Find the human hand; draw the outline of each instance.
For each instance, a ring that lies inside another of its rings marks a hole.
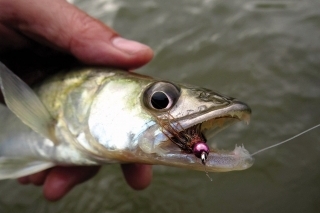
[[[79,61],[86,64],[99,65],[118,67],[125,69],[131,69],[139,67],[150,61],[153,55],[152,51],[149,47],[134,41],[127,40],[122,38],[114,31],[99,21],[89,16],[64,0],[0,0],[0,60],[16,73],[24,80],[28,83],[32,84],[44,78],[52,72],[48,68],[59,65],[63,67],[71,61]],[[49,200],[57,200],[61,198],[76,185],[85,181],[95,175],[98,171],[100,167],[54,167],[54,168],[32,175],[18,179],[23,184],[32,183],[36,185],[43,185],[43,192],[45,197]],[[150,165],[126,164],[121,166],[127,183],[134,189],[143,189],[149,185],[152,177],[152,169]]]

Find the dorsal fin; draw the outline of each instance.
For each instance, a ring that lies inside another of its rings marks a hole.
[[[24,82],[4,65],[0,61],[0,84],[3,95],[7,106],[19,119],[33,130],[38,133],[47,138],[52,140],[56,145],[57,141],[53,134],[54,120],[44,105],[32,89]]]

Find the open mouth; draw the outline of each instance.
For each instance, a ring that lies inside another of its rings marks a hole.
[[[250,120],[250,116],[251,112],[250,108],[245,104],[241,102],[235,101],[230,106],[210,111],[210,109],[195,116],[190,117],[182,118],[178,120],[172,121],[164,128],[166,130],[167,134],[166,134],[169,139],[166,143],[162,144],[164,149],[169,150],[170,153],[175,152],[181,152],[187,154],[194,154],[194,146],[198,143],[205,143],[209,140],[215,135],[219,132],[233,124],[240,121],[243,121],[248,124]],[[220,151],[209,147],[207,155]]]
[[[209,108],[205,111],[200,112],[194,115],[184,117],[160,123],[164,135],[166,136],[167,140],[161,142],[157,147],[157,151],[155,157],[156,161],[161,164],[211,172],[222,172],[247,169],[253,164],[254,160],[248,151],[242,146],[236,146],[234,150],[231,151],[215,149],[207,145],[213,136],[222,130],[236,122],[243,121],[247,124],[250,119],[251,109],[245,104],[234,100],[230,105],[215,109],[211,109]]]
[[[205,121],[201,124],[201,132],[205,137],[208,141],[209,140],[215,135],[219,132],[236,123],[242,121],[246,123],[247,124],[249,124],[250,120],[250,114],[243,113],[238,116],[239,115],[220,117],[211,119],[207,121]]]

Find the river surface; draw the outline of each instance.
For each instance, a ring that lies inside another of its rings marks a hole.
[[[215,137],[212,142],[224,149],[233,149],[235,144],[243,144],[249,151],[253,152],[288,138],[308,128],[320,123],[320,0],[272,1],[222,0],[97,0],[93,1],[75,0],[71,1],[90,14],[116,29],[124,37],[137,40],[151,46],[155,51],[155,57],[152,62],[137,71],[159,78],[203,86],[244,101],[252,108],[253,112],[250,125],[238,124],[229,128]],[[307,213],[320,212],[320,127],[286,144],[259,154],[255,156],[256,161],[250,169],[244,171],[224,173],[211,173],[212,182],[201,172],[161,166],[154,166],[154,178],[151,186],[143,191],[134,191],[125,183],[118,165],[105,166],[95,178],[78,187],[60,201],[51,204],[43,198],[41,188],[30,186],[21,186],[14,180],[0,182],[0,212],[27,213],[79,213],[164,212],[186,212],[243,213],[254,212],[265,213],[270,212]]]

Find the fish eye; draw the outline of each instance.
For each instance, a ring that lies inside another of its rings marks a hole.
[[[152,84],[152,85],[148,87],[144,95],[144,102],[147,107],[155,110],[159,110],[162,111],[171,109],[176,103],[180,96],[180,92],[179,88],[175,85],[171,83],[167,82],[157,82]]]
[[[165,93],[161,92],[155,92],[151,97],[151,106],[152,104],[153,108],[158,109],[164,109],[168,106],[170,102],[169,99]]]

